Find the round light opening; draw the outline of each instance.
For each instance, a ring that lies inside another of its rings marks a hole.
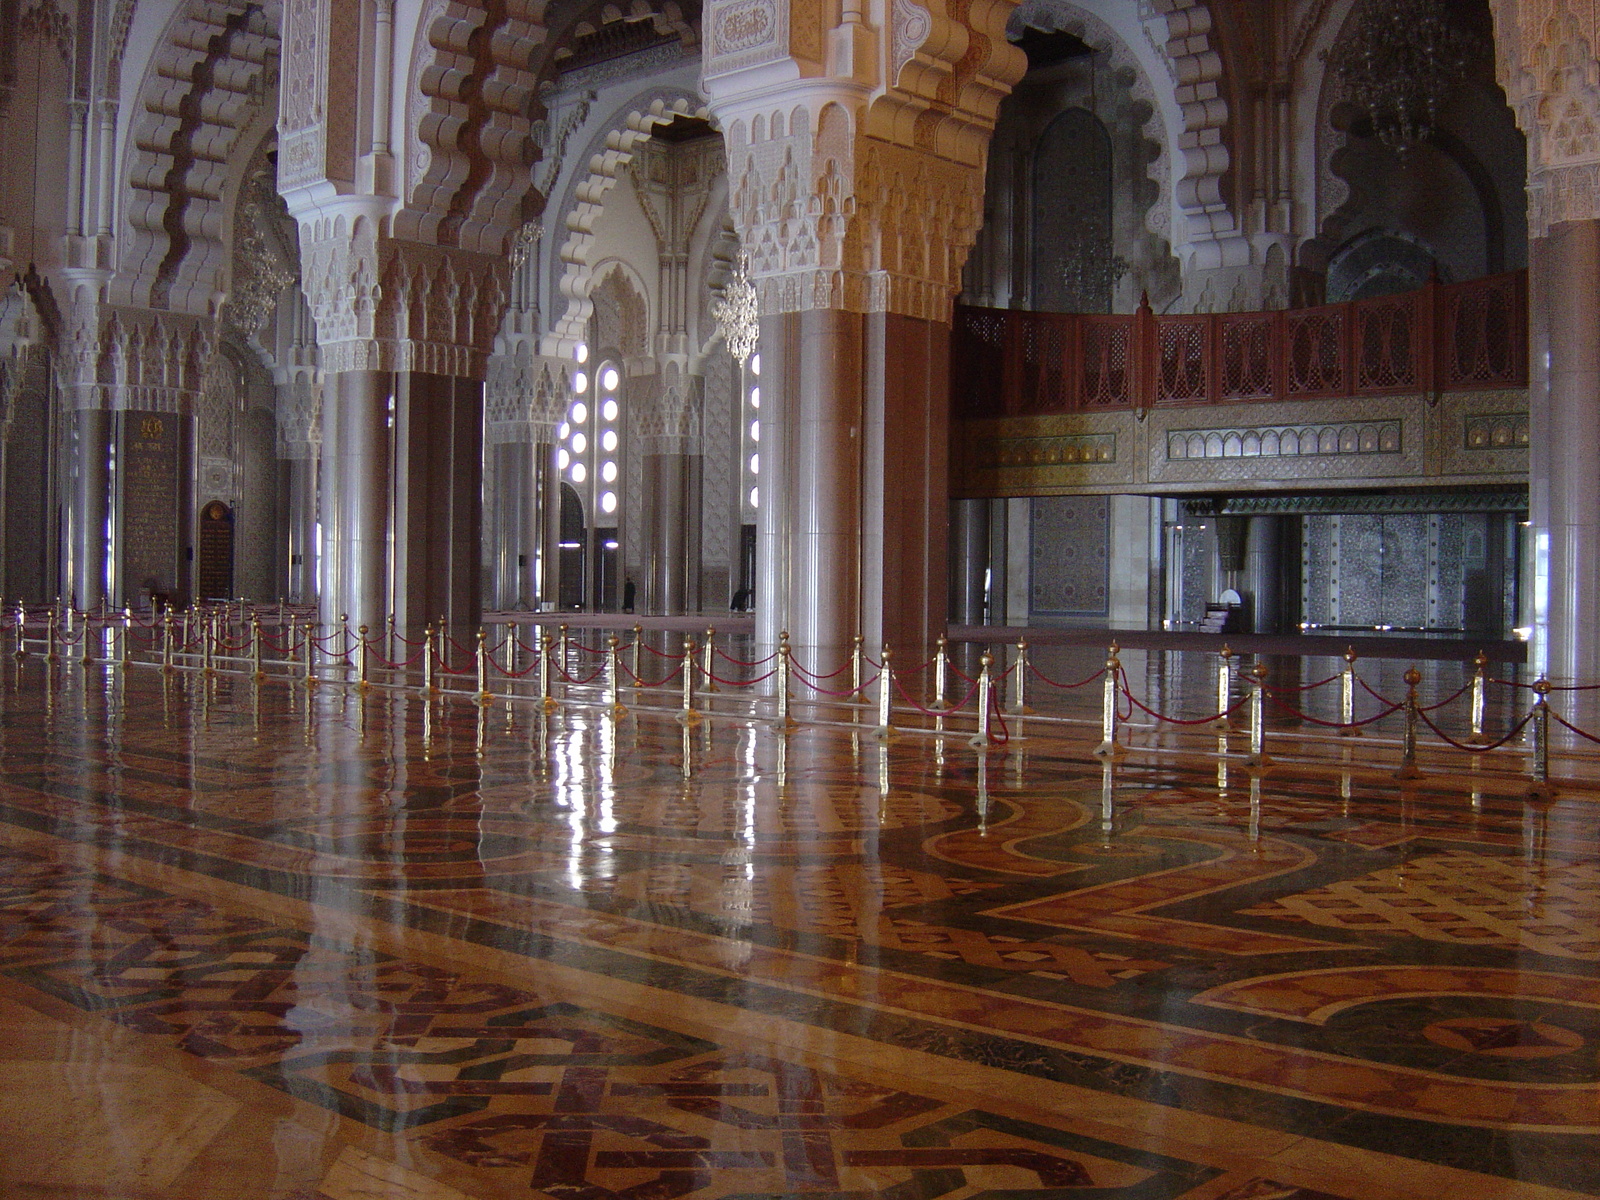
[[[571,430],[571,426],[570,422],[562,422],[557,431],[559,440],[565,440],[570,434]]]
[[[558,449],[557,456],[558,469],[565,470],[571,461],[571,457],[566,448]]]
[[[575,361],[580,364],[586,363],[589,356],[589,350],[586,344],[580,343],[575,347],[574,354]]]
[[[573,434],[572,441],[572,449],[575,454],[580,455],[584,453],[587,448],[587,437],[581,432]]]
[[[604,482],[610,483],[615,481],[618,473],[616,463],[610,460],[608,460],[603,463],[601,470],[601,476]]]
[[[583,463],[579,462],[573,464],[571,471],[573,481],[580,484],[585,481],[587,473],[586,468]]]
[[[571,419],[574,424],[580,425],[586,422],[588,411],[587,407],[582,401],[573,403],[570,413]]]
[[[618,445],[618,436],[615,430],[608,429],[602,434],[601,441],[602,448],[607,452],[614,452]]]
[[[579,394],[583,394],[587,390],[589,381],[587,373],[580,371],[575,373],[574,378],[574,391]]]
[[[611,422],[616,420],[619,412],[619,407],[616,400],[608,397],[602,404],[601,413],[604,421]]]
[[[608,514],[615,511],[618,503],[616,493],[608,491],[601,496],[600,505],[603,511]]]
[[[750,368],[752,375],[759,376],[761,372],[761,359],[759,353],[751,355],[750,364]]]
[[[602,373],[601,378],[601,384],[604,389],[609,392],[615,391],[619,382],[619,375],[615,368],[611,367],[607,367]]]
[[[752,388],[750,392],[750,404],[753,409],[759,409],[760,405],[760,392],[759,388]]]
[[[752,454],[750,458],[750,470],[752,474],[759,474],[759,454]]]
[[[751,422],[750,431],[750,436],[752,441],[760,441],[760,423],[758,419]]]
[[[749,503],[752,508],[758,507],[758,503],[759,491],[758,487],[751,487],[749,495]]]

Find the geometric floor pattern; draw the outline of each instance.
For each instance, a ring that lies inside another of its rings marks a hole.
[[[1516,775],[1435,773],[1401,786],[1386,766],[1352,766],[1342,744],[1252,776],[1204,739],[1101,764],[1087,739],[1040,727],[982,758],[961,737],[873,740],[857,727],[809,725],[788,735],[730,716],[687,729],[645,705],[616,720],[594,708],[491,706],[140,671],[57,670],[34,661],[0,665],[0,1196],[249,1200],[758,1197],[1099,1197],[1123,1200],[1348,1200],[1600,1196],[1600,828],[1587,790],[1531,806]]]
[[[1406,935],[1448,943],[1516,948],[1554,957],[1600,961],[1600,864],[1592,862],[1530,863],[1520,857],[1456,851],[1418,856],[1402,865],[1253,906],[1243,912],[1347,930]]]

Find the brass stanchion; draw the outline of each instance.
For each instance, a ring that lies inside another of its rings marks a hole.
[[[23,605],[19,604],[16,610],[15,630],[16,642],[14,654],[18,659],[26,657],[27,652],[25,646],[26,626],[27,620],[26,611]]]
[[[1541,678],[1532,685],[1537,698],[1533,712],[1533,748],[1532,771],[1534,781],[1529,792],[1531,797],[1545,799],[1553,797],[1556,789],[1550,784],[1549,765],[1549,713],[1548,696],[1553,689],[1547,679]]]
[[[1226,642],[1219,652],[1216,699],[1218,716],[1212,727],[1217,732],[1228,732],[1233,728],[1229,712],[1232,702],[1233,668],[1234,653]]]
[[[54,662],[58,660],[57,643],[58,623],[59,619],[56,609],[51,609],[47,621],[46,656],[47,661]]]
[[[1346,665],[1341,674],[1341,704],[1340,727],[1337,731],[1338,736],[1347,737],[1361,736],[1362,732],[1361,728],[1355,724],[1354,708],[1356,679],[1355,667],[1357,656],[1353,646],[1347,648],[1344,658]]]
[[[992,697],[992,678],[991,669],[994,659],[990,653],[986,652],[980,657],[980,673],[978,679],[978,700],[977,733],[970,741],[971,745],[980,748],[987,748],[990,743],[990,709]]]
[[[1025,638],[1019,640],[1016,647],[1017,653],[1014,670],[1015,680],[1014,702],[1008,707],[1008,711],[1018,715],[1032,715],[1034,711],[1027,705],[1027,686],[1030,667],[1029,646]]]
[[[296,648],[296,643],[298,635],[298,617],[292,613],[289,618],[287,636],[287,661],[292,663],[297,661],[298,656]]]
[[[935,687],[934,708],[942,709],[946,706],[947,676],[949,663],[947,651],[947,638],[941,634],[936,643],[935,668]]]
[[[785,642],[780,644],[777,653],[777,724],[786,731],[792,726],[789,709],[790,701],[790,673],[792,668],[789,645]]]
[[[174,669],[173,652],[173,614],[169,605],[163,614],[162,659],[163,672],[170,674]]]
[[[679,718],[687,725],[699,721],[700,714],[694,708],[695,641],[692,635],[685,635],[683,646],[682,671],[682,711]]]
[[[853,637],[851,658],[852,698],[859,698],[862,692],[864,648],[864,636],[858,634]]]
[[[369,664],[369,627],[365,624],[361,624],[358,629],[359,638],[358,653],[358,677],[357,686],[359,690],[364,691],[368,690],[370,686],[368,674]]]
[[[1250,730],[1250,752],[1246,762],[1250,767],[1265,768],[1271,764],[1265,749],[1265,681],[1269,671],[1264,664],[1258,663],[1247,673],[1253,685],[1250,701],[1251,725]]]
[[[395,614],[391,612],[386,619],[386,642],[385,657],[391,661],[396,661],[407,656],[403,654],[397,654],[396,625]]]
[[[702,664],[703,690],[708,693],[719,691],[714,679],[714,639],[716,631],[714,628],[707,628],[702,649]]]
[[[350,666],[350,634],[348,614],[340,613],[340,656],[345,666]]]
[[[253,614],[251,622],[251,641],[253,677],[258,683],[266,679],[263,662],[263,631],[259,616]]]
[[[881,664],[879,680],[877,733],[886,737],[893,733],[892,718],[892,693],[893,681],[892,652],[888,644],[884,644],[881,651]]]
[[[492,702],[493,698],[489,690],[488,665],[488,656],[485,630],[481,625],[477,631],[476,648],[477,697],[479,705],[486,705]]]
[[[1407,685],[1407,693],[1404,704],[1405,716],[1401,765],[1395,773],[1395,779],[1411,780],[1423,777],[1416,763],[1418,707],[1417,687],[1422,677],[1415,667],[1410,667],[1402,677]]]
[[[120,643],[120,661],[123,668],[127,667],[131,660],[131,646],[133,622],[133,618],[130,605],[125,605],[123,612],[123,626]]]
[[[1118,697],[1117,693],[1121,670],[1118,646],[1114,641],[1109,649],[1105,667],[1102,704],[1102,742],[1094,749],[1094,754],[1101,757],[1119,757],[1126,752],[1117,742],[1118,722]]]
[[[620,701],[620,676],[619,639],[614,635],[609,635],[607,641],[607,702],[613,717],[621,717],[627,710]]]
[[[556,663],[559,672],[564,678],[567,674],[570,657],[570,640],[569,629],[566,624],[560,624],[558,631],[559,635],[558,642],[558,657]]]
[[[429,622],[425,630],[423,657],[423,681],[421,692],[426,696],[435,696],[438,692],[435,680],[435,659],[436,651],[434,626]]]
[[[214,660],[216,635],[215,631],[216,621],[214,616],[202,617],[201,633],[202,647],[202,672],[206,675],[211,675],[215,673]]]
[[[1487,744],[1489,740],[1485,734],[1486,691],[1488,659],[1486,653],[1480,649],[1474,660],[1475,670],[1472,685],[1471,708],[1471,732],[1468,743],[1475,745]]]
[[[540,638],[540,650],[538,662],[538,684],[542,710],[546,713],[552,712],[557,708],[551,692],[551,675],[552,639],[548,633],[541,631]]]
[[[80,664],[85,667],[91,666],[95,660],[92,641],[94,630],[94,621],[90,613],[86,610],[83,621],[81,651],[79,658]],[[100,626],[103,635],[104,625]]]
[[[631,657],[630,670],[633,677],[633,688],[638,689],[644,686],[641,674],[641,650],[642,626],[636,623],[633,629],[633,640],[630,651]]]

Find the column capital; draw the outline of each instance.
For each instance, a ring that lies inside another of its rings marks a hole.
[[[1600,0],[1494,0],[1497,76],[1527,140],[1529,233],[1534,237],[1544,237],[1553,223],[1600,218],[1600,63],[1596,59],[1596,46],[1600,44]]]
[[[890,0],[884,8],[846,0],[838,24],[810,0],[712,0],[706,11],[705,90],[724,132],[729,160],[730,210],[750,259],[751,276],[764,314],[827,308],[858,312],[891,312],[947,322],[963,263],[980,227],[987,147],[1000,102],[1026,69],[1025,57],[1004,36],[1014,0],[961,4],[940,1]]]

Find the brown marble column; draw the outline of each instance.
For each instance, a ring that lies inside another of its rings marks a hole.
[[[1600,220],[1561,222],[1530,244],[1531,428],[1530,517],[1535,543],[1535,616],[1539,637],[1534,656],[1554,680],[1600,681]]]
[[[397,377],[395,413],[394,605],[397,625],[414,631],[441,617],[452,630],[474,632],[482,615],[482,439],[483,383],[455,377],[412,372]]]
[[[947,553],[949,517],[947,470],[948,326],[895,315],[815,310],[766,318],[762,321],[763,477],[758,526],[757,636],[770,643],[785,629],[797,654],[810,670],[830,671],[842,663],[857,632],[874,652],[885,642],[905,654],[919,654],[943,632],[948,595]]]
[[[642,610],[653,614],[682,614],[693,609],[692,552],[695,543],[689,524],[698,514],[698,473],[694,460],[675,446],[658,452],[647,452],[643,457],[645,512],[645,554],[646,574],[640,596]]]

